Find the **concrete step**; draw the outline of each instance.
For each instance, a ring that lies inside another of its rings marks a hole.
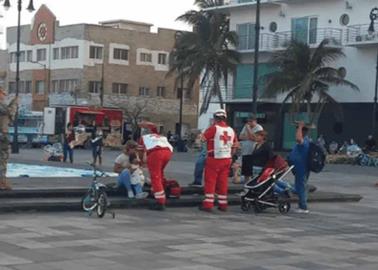
[[[0,212],[34,211],[76,211],[81,210],[80,203],[82,198],[78,197],[74,197],[30,198],[8,198],[0,197]],[[352,194],[345,194],[329,192],[323,192],[319,191],[315,193],[309,194],[309,202],[357,202],[363,198],[360,195]],[[123,196],[114,196],[110,198],[111,208],[117,209],[122,208],[147,208],[149,204],[154,203],[154,199],[150,198],[141,200],[129,199]],[[168,199],[167,207],[195,207],[201,204],[203,197],[202,195],[185,195],[178,199]],[[229,205],[240,205],[240,197],[236,194],[229,194]],[[294,197],[290,200],[295,203],[298,199]]]
[[[0,199],[3,198],[68,198],[72,197],[75,198],[83,196],[88,189],[87,187],[66,187],[62,188],[18,188],[8,191],[0,191]],[[203,195],[203,188],[197,187],[184,186],[182,189],[182,195],[189,195],[198,194]],[[109,197],[120,196],[125,196],[125,192],[114,188],[107,188],[107,193]],[[240,193],[243,189],[243,185],[234,185],[229,187],[229,193],[232,194]],[[310,186],[310,192],[314,192],[317,188],[313,186]],[[148,187],[145,191],[149,192],[150,190]]]

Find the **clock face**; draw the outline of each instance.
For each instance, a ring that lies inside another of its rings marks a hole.
[[[38,27],[37,36],[38,34],[38,38],[41,42],[42,41],[46,40],[47,34],[47,27],[46,23],[41,23]]]

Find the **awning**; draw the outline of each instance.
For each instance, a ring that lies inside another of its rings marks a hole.
[[[83,110],[78,110],[77,112],[84,114],[88,114],[99,115],[104,115],[104,113],[99,111]]]

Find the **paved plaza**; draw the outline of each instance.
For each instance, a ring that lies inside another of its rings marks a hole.
[[[276,209],[270,209],[264,213],[256,215],[252,212],[244,213],[237,207],[232,207],[228,213],[216,212],[212,214],[200,212],[195,208],[169,208],[164,212],[156,212],[143,209],[128,209],[116,210],[116,218],[106,217],[101,219],[78,212],[48,213],[22,213],[0,214],[0,270],[17,269],[21,270],[90,269],[162,269],[205,270],[244,269],[267,270],[273,269],[286,270],[313,269],[376,270],[378,263],[378,200],[377,195],[378,189],[373,184],[378,181],[378,169],[351,166],[334,165],[327,167],[323,173],[312,175],[311,182],[321,190],[361,194],[364,198],[359,203],[319,203],[310,205],[311,214],[302,215],[291,212],[287,215],[280,215]],[[168,174],[187,175],[183,179],[189,183],[194,158],[194,154],[176,154],[175,159],[168,170]],[[29,152],[23,155],[23,159],[33,155]]]

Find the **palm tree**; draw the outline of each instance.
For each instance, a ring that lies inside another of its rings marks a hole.
[[[220,84],[223,83],[227,88],[227,80],[228,74],[234,72],[239,61],[239,55],[234,49],[237,44],[237,36],[235,32],[229,30],[229,20],[227,16],[221,13],[203,10],[205,8],[223,5],[223,0],[196,0],[195,3],[200,9],[199,11],[191,10],[176,18],[193,26],[193,32],[177,32],[175,45],[171,55],[171,66],[169,74],[177,73],[176,82],[183,76],[185,79],[186,87],[192,89],[201,76],[200,87],[205,89],[204,100],[200,109],[200,114],[206,112],[212,97],[218,97],[221,107],[224,108],[224,101],[222,95]]]
[[[331,66],[334,62],[345,55],[340,48],[326,46],[332,41],[325,39],[319,45],[313,53],[308,44],[303,43],[294,40],[290,43],[285,51],[276,53],[272,58],[271,62],[279,69],[265,77],[267,82],[264,97],[274,97],[282,93],[286,94],[282,104],[291,101],[290,111],[293,118],[296,113],[306,111],[311,125],[317,124],[320,115],[327,103],[334,104],[336,109],[341,113],[341,108],[333,97],[327,92],[331,86],[346,86],[357,91],[360,89],[350,81],[344,79],[339,70]],[[315,106],[311,105],[315,102]]]

